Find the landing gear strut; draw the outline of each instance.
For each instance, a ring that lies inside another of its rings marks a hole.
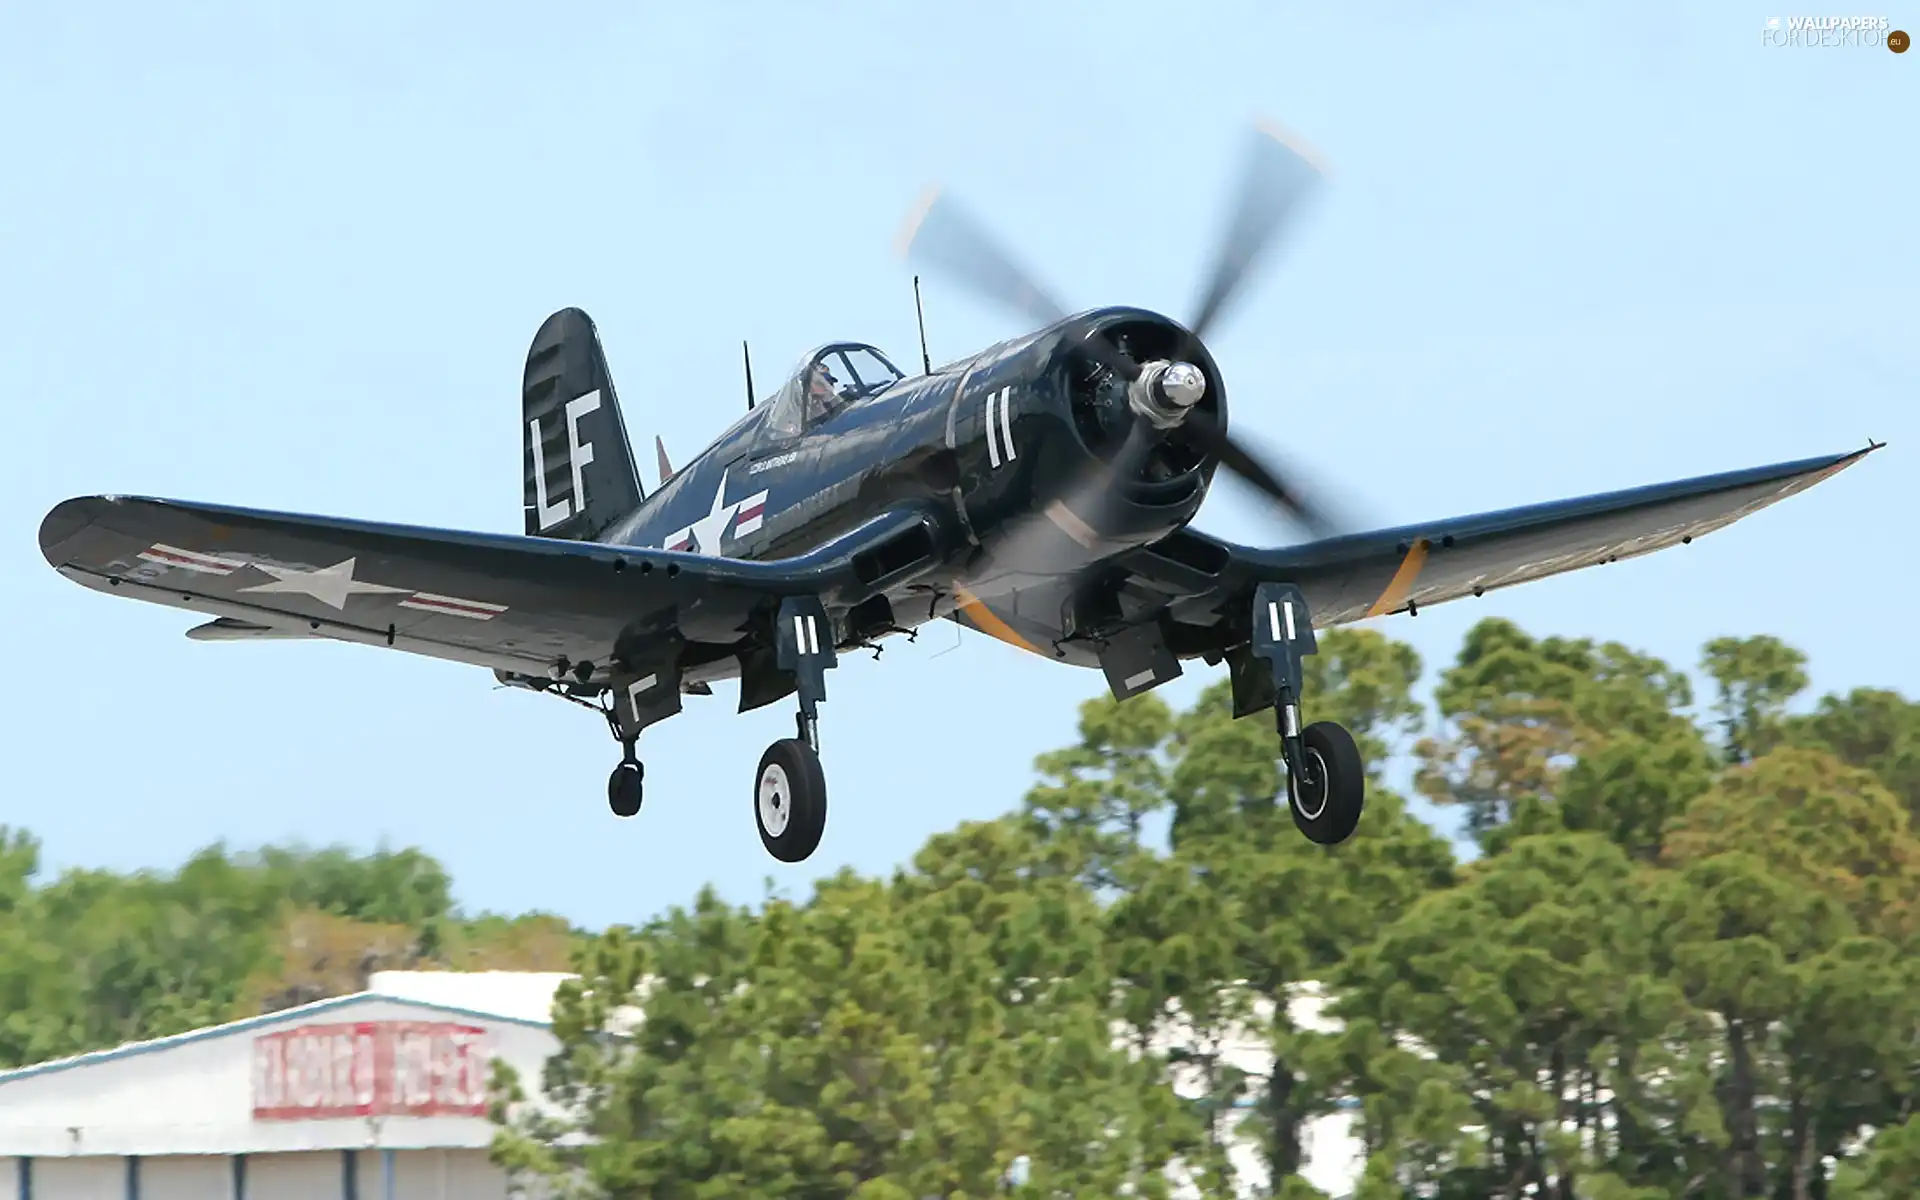
[[[1253,617],[1252,656],[1266,661],[1287,781],[1288,803],[1295,826],[1310,840],[1326,846],[1343,842],[1356,830],[1364,805],[1365,769],[1353,737],[1344,727],[1329,721],[1301,725],[1302,658],[1317,651],[1309,611],[1299,590],[1289,584],[1261,584],[1256,590]]]
[[[799,703],[795,737],[774,742],[763,755],[755,777],[754,816],[763,845],[774,858],[791,864],[806,860],[816,849],[824,833],[827,799],[824,772],[819,759],[818,704],[825,699],[824,672],[837,664],[832,625],[818,599],[810,597],[791,597],[783,601],[777,618],[776,639],[778,668],[793,674]]]
[[[636,741],[646,727],[680,711],[681,699],[678,673],[664,668],[642,673],[627,673],[629,677],[614,687],[612,704],[602,710],[613,734],[622,747],[622,757],[608,778],[608,801],[611,812],[624,818],[635,816],[642,806],[644,770],[636,755]]]

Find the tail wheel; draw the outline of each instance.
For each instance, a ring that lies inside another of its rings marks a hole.
[[[1290,809],[1295,825],[1309,840],[1322,845],[1335,845],[1348,839],[1356,829],[1364,807],[1365,780],[1364,765],[1352,735],[1341,725],[1324,721],[1311,724],[1301,732],[1301,769],[1289,772],[1287,786]]]
[[[796,863],[807,859],[816,849],[824,832],[826,812],[826,788],[823,769],[816,752],[806,741],[794,738],[774,742],[762,756],[756,777],[754,800],[755,819],[764,848],[781,862]]]

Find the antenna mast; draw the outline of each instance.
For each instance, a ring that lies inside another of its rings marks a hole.
[[[747,341],[743,339],[742,345],[743,359],[743,365],[745,373],[746,401],[748,411],[752,410],[755,404],[755,396],[751,371],[751,364]]]
[[[916,274],[913,278],[916,311],[923,361],[923,370],[925,374],[931,375],[931,364],[928,350],[920,288],[920,277]]]

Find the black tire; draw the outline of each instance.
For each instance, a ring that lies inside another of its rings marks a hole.
[[[625,818],[634,816],[639,812],[643,801],[643,766],[637,762],[622,762],[615,767],[608,781],[608,805],[615,815]]]
[[[755,779],[753,802],[756,824],[765,849],[776,859],[788,863],[802,862],[815,851],[824,833],[827,799],[824,772],[816,752],[806,741],[792,738],[774,742],[763,755]]]
[[[1364,808],[1365,782],[1364,765],[1352,735],[1344,727],[1332,722],[1315,722],[1302,731],[1302,769],[1297,780],[1290,772],[1287,784],[1289,806],[1295,825],[1309,840],[1322,845],[1334,845],[1346,841],[1356,829]]]

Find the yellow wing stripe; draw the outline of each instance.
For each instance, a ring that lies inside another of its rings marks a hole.
[[[1366,617],[1375,617],[1389,613],[1401,607],[1406,600],[1423,568],[1427,557],[1429,545],[1425,538],[1415,540],[1383,592],[1366,613]]]
[[[955,585],[954,592],[959,610],[977,630],[1006,643],[1036,654],[1043,653],[1014,631],[979,600],[964,588]]]

